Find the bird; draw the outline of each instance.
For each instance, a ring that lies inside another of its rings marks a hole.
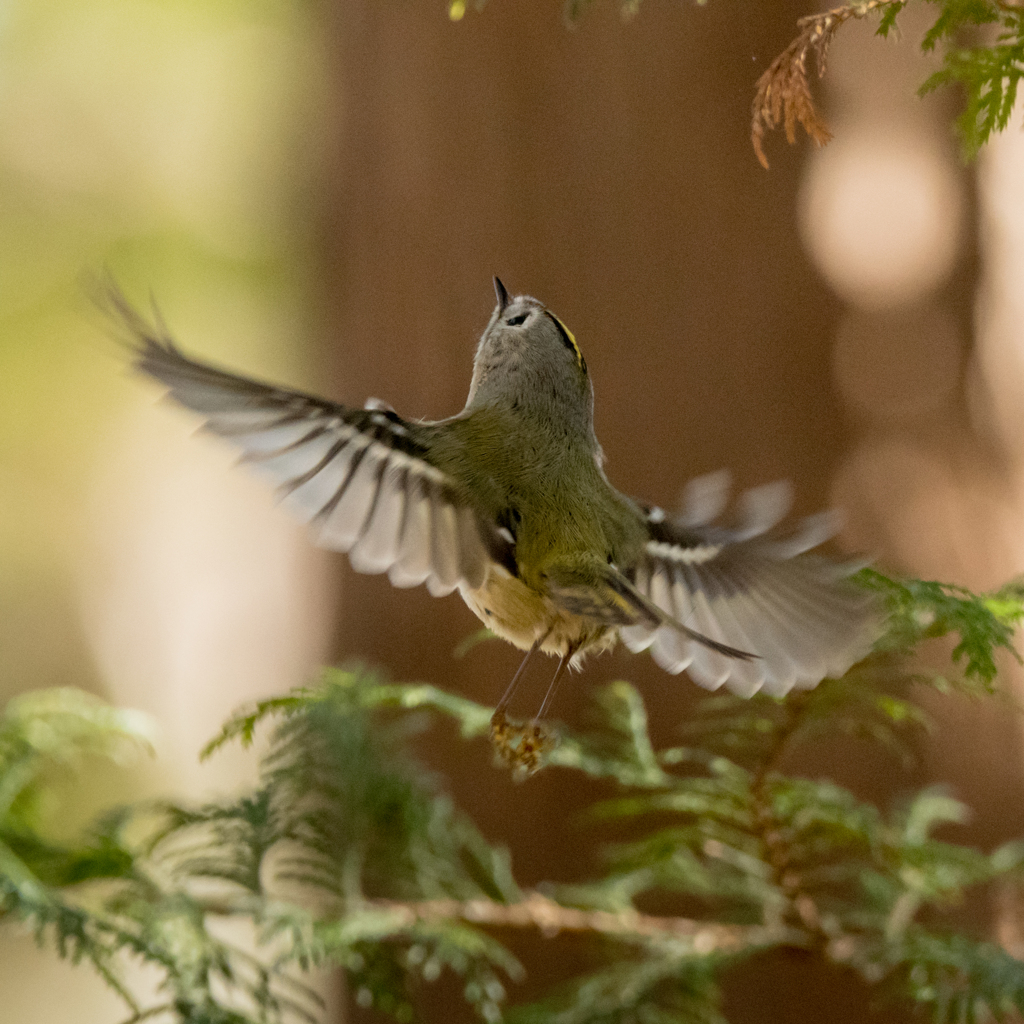
[[[230,372],[184,354],[155,310],[152,321],[139,313],[112,281],[106,287],[106,305],[127,337],[134,368],[164,385],[173,400],[203,417],[203,428],[239,449],[242,462],[277,486],[281,507],[308,525],[317,546],[346,553],[354,570],[387,574],[394,587],[425,585],[434,597],[457,592],[489,630],[527,653],[492,716],[491,740],[508,763],[533,770],[549,741],[543,722],[565,669],[622,643],[634,653],[649,649],[658,666],[713,690],[723,686],[743,697],[762,691],[777,697],[844,673],[868,652],[878,628],[872,597],[849,579],[859,563],[837,561],[812,552],[837,530],[834,514],[813,515],[788,532],[776,529],[791,504],[788,484],[769,484],[743,493],[736,525],[717,524],[728,498],[728,479],[722,472],[699,478],[685,487],[683,507],[675,514],[627,496],[610,484],[593,424],[594,390],[583,353],[573,334],[556,314],[530,295],[511,295],[495,276],[496,305],[476,348],[467,402],[459,414],[436,421],[405,418],[374,398],[359,408]],[[525,727],[508,719],[507,710],[528,662],[539,651],[559,659],[540,711]]]

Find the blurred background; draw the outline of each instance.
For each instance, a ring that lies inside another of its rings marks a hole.
[[[306,682],[319,664],[360,660],[493,703],[519,662],[511,647],[489,643],[452,657],[477,622],[454,595],[442,601],[352,572],[343,557],[314,551],[258,481],[230,470],[234,458],[132,375],[89,296],[90,281],[108,268],[139,305],[153,298],[186,351],[358,405],[374,394],[408,416],[442,417],[462,408],[475,342],[492,309],[491,274],[549,304],[577,335],[596,385],[596,421],[612,481],[623,490],[673,508],[687,478],[728,466],[739,489],[789,477],[801,515],[837,503],[848,515],[843,548],[871,553],[883,569],[989,589],[1024,570],[1024,135],[1012,128],[965,169],[950,133],[953,97],[913,95],[931,69],[916,47],[924,26],[907,11],[900,42],[874,40],[870,23],[841,30],[820,91],[836,140],[822,151],[769,138],[770,172],[760,169],[748,143],[753,83],[813,7],[787,2],[647,3],[627,22],[611,0],[595,3],[572,31],[557,0],[447,9],[442,0],[253,0],[9,1],[0,8],[0,697],[43,686],[76,685],[153,715],[159,757],[129,772],[90,775],[54,814],[53,831],[69,834],[102,805],[161,793],[196,799],[244,785],[252,759],[226,752],[200,767],[196,753],[234,706]],[[881,802],[936,777],[976,809],[965,836],[985,847],[1024,832],[1020,725],[1002,708],[948,698],[933,708],[943,727],[917,773],[832,746],[791,767],[829,776]],[[515,786],[482,743],[469,748],[441,729],[420,751],[491,839],[509,845],[522,883],[585,878],[602,835],[571,818],[600,788],[550,772]],[[11,928],[0,933],[0,1002],[3,1021],[90,1024],[119,1020],[120,1006],[87,971],[70,968]],[[736,977],[726,993],[730,1022],[863,1020],[869,996],[840,971],[810,975],[799,958],[777,955]],[[625,676],[643,688],[658,739],[667,742],[700,693],[683,677],[663,676],[647,659],[617,654],[594,662],[559,693],[555,715],[579,723],[594,685]],[[520,948],[534,993],[574,967],[581,952],[563,942]],[[1009,935],[1014,925],[992,904],[992,930]],[[539,701],[547,673],[538,672],[523,700]],[[449,1020],[440,989],[434,1015]]]

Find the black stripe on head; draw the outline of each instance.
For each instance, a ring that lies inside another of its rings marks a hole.
[[[549,311],[545,311],[554,324],[563,342],[574,354],[580,367],[584,373],[587,373],[586,363],[581,351],[572,334],[568,330],[558,317]]]

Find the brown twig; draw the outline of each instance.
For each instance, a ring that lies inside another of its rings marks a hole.
[[[420,922],[458,920],[477,925],[500,928],[533,929],[549,938],[563,932],[599,934],[628,941],[671,940],[689,943],[695,953],[728,952],[758,946],[783,944],[802,947],[807,944],[799,929],[721,924],[688,918],[655,916],[631,910],[614,912],[566,907],[536,891],[528,891],[519,902],[504,904],[487,899],[407,901],[380,899],[360,900],[352,909],[385,913],[391,917],[397,930]],[[204,912],[220,916],[245,916],[252,912],[252,902],[207,896],[201,902]]]
[[[751,141],[758,160],[765,169],[770,167],[761,142],[768,131],[783,125],[789,143],[794,144],[797,122],[820,147],[832,139],[829,129],[814,105],[807,73],[808,55],[813,52],[819,78],[825,74],[828,50],[839,27],[850,19],[861,19],[882,8],[898,3],[903,0],[865,0],[797,20],[799,34],[758,79],[752,106]]]
[[[729,952],[754,946],[780,943],[805,945],[797,931],[772,929],[759,926],[728,925],[685,918],[653,916],[630,910],[618,912],[569,908],[535,891],[526,894],[523,900],[512,904],[502,904],[487,900],[436,900],[410,903],[384,900],[369,901],[366,907],[394,913],[401,923],[459,919],[471,924],[520,929],[535,929],[548,938],[561,932],[594,933],[630,940],[671,939],[690,943],[695,953]]]
[[[801,877],[791,868],[789,845],[774,812],[768,788],[768,778],[786,751],[793,737],[804,722],[804,716],[809,704],[806,694],[792,695],[785,706],[786,718],[752,779],[751,792],[753,797],[754,833],[761,843],[764,861],[768,866],[772,882],[786,898],[787,908],[781,921],[772,922],[772,926],[784,926],[788,924],[804,932],[804,945],[823,947],[829,940],[821,930],[821,923],[816,904],[811,896],[801,890]]]

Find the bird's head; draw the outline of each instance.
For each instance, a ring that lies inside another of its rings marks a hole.
[[[473,377],[467,407],[508,403],[517,408],[540,410],[558,420],[568,419],[589,430],[592,420],[592,389],[585,360],[573,335],[560,319],[536,299],[525,295],[511,297],[499,278],[494,278],[497,304],[476,351]]]

